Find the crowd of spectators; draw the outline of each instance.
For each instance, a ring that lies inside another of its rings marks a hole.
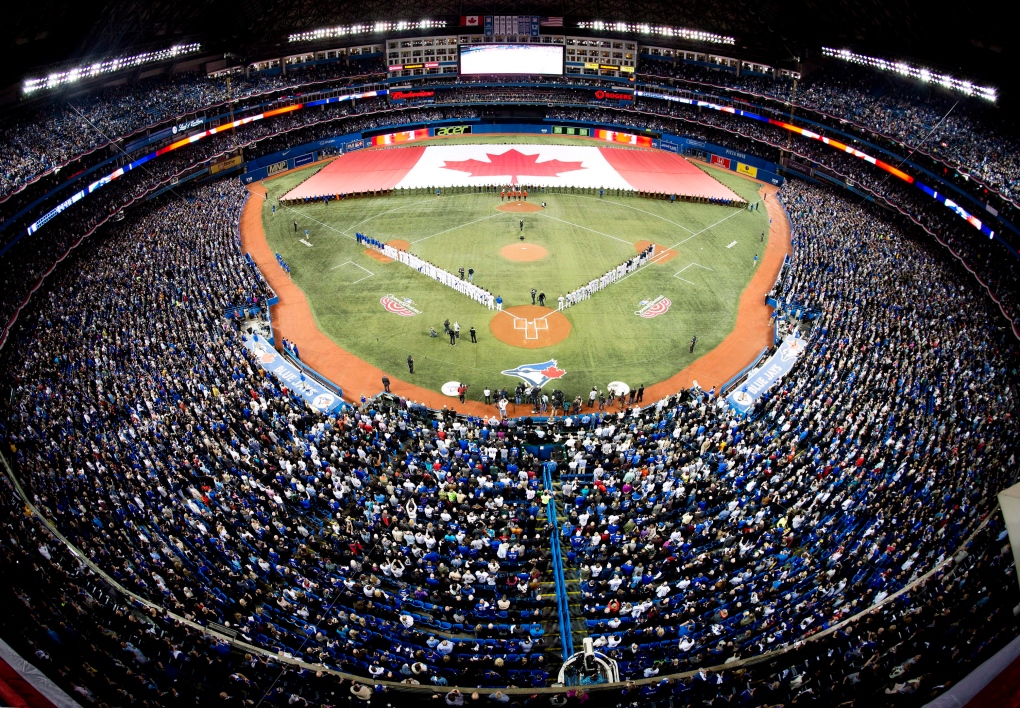
[[[838,121],[850,121],[862,137],[874,139],[876,133],[889,139],[888,147],[905,146],[916,156],[918,152],[952,168],[998,192],[1015,205],[1020,205],[1020,140],[1008,120],[1004,120],[996,107],[979,99],[963,97],[937,87],[837,63],[823,66],[796,83],[790,78],[772,78],[751,74],[738,76],[733,72],[690,64],[648,60],[641,70],[651,76],[669,77],[707,85],[736,88],[792,104],[799,110],[807,109],[835,119],[837,127],[847,128]]]
[[[0,198],[4,198],[46,173],[108,144],[145,128],[201,111],[211,110],[230,101],[241,101],[285,88],[291,88],[353,76],[363,77],[385,71],[381,60],[375,58],[367,60],[340,61],[292,69],[286,74],[252,73],[249,77],[239,74],[218,78],[192,73],[161,76],[97,91],[54,97],[38,108],[11,116],[0,132]]]
[[[444,690],[449,685],[488,686],[481,697],[501,701],[494,686],[541,686],[550,680],[545,632],[552,618],[550,535],[562,533],[568,567],[576,570],[587,632],[631,680],[714,666],[783,647],[794,650],[766,666],[623,687],[594,700],[645,705],[668,698],[760,705],[781,701],[875,705],[875,695],[933,696],[954,676],[1015,636],[1017,589],[1000,517],[994,516],[966,553],[960,547],[994,509],[995,492],[1015,481],[1017,347],[971,282],[936,250],[840,193],[792,182],[780,194],[793,226],[794,262],[773,294],[824,313],[806,336],[806,353],[787,379],[742,420],[712,395],[678,396],[616,413],[582,412],[558,421],[488,420],[429,411],[405,399],[380,399],[324,417],[266,373],[242,345],[240,323],[222,314],[237,305],[260,306],[269,291],[241,254],[235,231],[245,191],[231,180],[166,195],[106,228],[55,274],[2,351],[2,447],[32,501],[87,558],[129,590],[163,609],[126,605],[82,571],[57,541],[17,511],[4,484],[5,566],[25,569],[5,576],[5,593],[27,612],[2,624],[29,628],[18,641],[87,704],[214,700],[234,705],[357,702],[394,700],[376,689],[284,665],[292,657],[366,677]],[[167,611],[200,625],[214,623],[280,658],[240,653],[167,616]],[[558,450],[560,490],[546,488],[527,444],[537,431]],[[802,640],[878,603],[882,608],[816,644]],[[955,556],[933,579],[887,603],[887,598]],[[557,503],[562,527],[549,526],[549,501]]]
[[[820,311],[797,369],[760,406],[752,422],[733,419],[711,397],[638,434],[602,431],[614,454],[594,435],[566,439],[572,471],[563,489],[568,521],[562,530],[578,568],[588,626],[625,675],[653,676],[676,665],[714,665],[754,655],[822,629],[904,587],[954,552],[993,505],[997,491],[1013,483],[1017,434],[1010,424],[1017,402],[1010,393],[1016,379],[1017,342],[998,326],[984,299],[931,251],[843,195],[793,181],[779,193],[793,226],[794,264],[773,295]]]

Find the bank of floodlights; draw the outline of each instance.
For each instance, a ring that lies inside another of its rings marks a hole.
[[[587,30],[661,36],[678,39],[718,44],[735,45],[735,37],[719,35],[714,33],[691,29],[641,23],[615,22],[596,21],[581,21],[576,24],[578,28]]]
[[[846,49],[838,49],[822,47],[823,56],[839,59],[851,63],[912,78],[925,83],[933,83],[969,96],[975,96],[994,102],[997,98],[997,92],[995,88],[975,85],[971,82],[953,77],[922,66],[918,66],[901,61],[894,61],[858,54]]]
[[[46,77],[23,80],[23,93],[28,94],[45,89],[49,89],[106,74],[151,63],[160,62],[200,51],[201,46],[198,42],[172,46],[168,48],[139,54],[133,56],[119,57],[52,73]]]
[[[305,42],[339,38],[359,35],[434,29],[446,27],[447,23],[445,20],[431,20],[427,19],[419,21],[380,21],[372,23],[364,23],[332,27],[293,33],[288,36],[288,43]]]

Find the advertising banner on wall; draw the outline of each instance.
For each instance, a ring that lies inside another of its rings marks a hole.
[[[264,339],[256,335],[243,337],[243,344],[252,354],[266,372],[275,376],[280,383],[304,399],[314,409],[327,413],[333,413],[344,404],[340,396],[326,388],[317,381],[306,375],[285,358]]]
[[[751,372],[745,381],[727,396],[727,401],[733,409],[742,415],[747,413],[764,393],[791,370],[799,357],[804,351],[804,341],[799,337],[799,333],[795,333],[784,340],[777,352],[768,359],[757,369]]]

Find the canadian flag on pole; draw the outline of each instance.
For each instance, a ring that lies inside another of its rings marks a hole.
[[[470,15],[466,16],[460,16],[460,26],[480,26],[481,22],[481,16],[475,15]]]

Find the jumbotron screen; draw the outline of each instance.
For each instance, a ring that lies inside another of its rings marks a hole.
[[[564,46],[513,44],[489,44],[476,46],[460,46],[460,74],[467,75],[564,75]]]

